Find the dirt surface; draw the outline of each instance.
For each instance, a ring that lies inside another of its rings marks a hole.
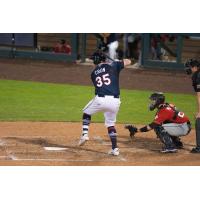
[[[130,139],[128,132],[124,129],[122,124],[117,124],[118,135],[118,142],[120,150],[120,156],[111,156],[106,153],[110,150],[111,144],[109,138],[106,133],[106,129],[103,124],[100,123],[91,125],[90,132],[90,140],[82,147],[76,146],[79,140],[81,123],[46,122],[1,122],[0,125],[0,165],[53,165],[92,166],[139,166],[162,166],[179,166],[200,165],[199,155],[190,154],[190,150],[194,145],[194,132],[183,138],[184,148],[177,153],[167,154],[163,154],[159,152],[162,147],[162,145],[153,132],[137,134],[133,140]],[[45,150],[45,147],[55,147],[66,148],[58,151]]]
[[[83,147],[78,147],[77,145],[80,135],[81,127],[81,123],[44,122],[0,122],[0,165],[71,165],[75,166],[80,165],[93,165],[97,166],[102,165],[121,165],[125,166],[130,165],[143,165],[147,166],[154,165],[154,166],[161,165],[200,165],[199,155],[195,155],[190,153],[191,148],[195,146],[195,136],[194,131],[189,135],[183,138],[185,147],[177,153],[164,155],[159,152],[162,146],[160,142],[153,132],[146,134],[138,134],[132,142],[128,134],[124,129],[122,124],[117,124],[119,149],[121,153],[119,157],[114,157],[107,154],[111,144],[106,133],[107,131],[103,124],[92,124],[90,130],[90,141]],[[55,83],[63,83],[81,85],[93,85],[89,79],[92,66],[52,62],[50,63],[46,62],[17,59],[10,60],[0,59],[0,79],[36,81]],[[120,81],[121,88],[129,89],[146,90],[169,92],[194,94],[192,88],[190,78],[186,76],[183,72],[176,71],[153,70],[140,68],[142,69],[126,69],[121,72]],[[45,149],[45,147],[57,147],[65,149],[54,151]]]

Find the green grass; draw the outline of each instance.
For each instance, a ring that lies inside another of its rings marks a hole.
[[[93,87],[62,84],[56,84],[42,83],[23,81],[4,80],[0,80],[0,120],[3,121],[81,121],[82,115],[82,109],[94,95],[93,96],[94,91]],[[117,121],[121,123],[126,123],[145,124],[151,122],[154,116],[155,112],[148,111],[149,96],[152,91],[123,90],[121,90],[121,100],[122,102],[118,116]],[[193,116],[195,112],[195,96],[193,95],[178,94],[166,93],[167,101],[173,103],[187,114],[191,119],[194,122]],[[92,121],[99,122],[103,122],[104,120],[102,114],[95,114]]]

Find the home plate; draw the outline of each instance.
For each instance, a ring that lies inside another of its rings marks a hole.
[[[43,147],[45,150],[50,151],[62,151],[67,149],[69,148],[59,147]]]

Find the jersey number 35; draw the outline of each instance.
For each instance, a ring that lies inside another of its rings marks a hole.
[[[104,85],[102,84],[109,85],[111,84],[111,81],[109,77],[109,74],[105,74],[103,75],[101,76],[103,77],[98,76],[97,78],[96,76],[96,82],[97,82],[96,86],[98,87],[102,87]]]

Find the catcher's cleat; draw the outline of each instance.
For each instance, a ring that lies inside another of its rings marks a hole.
[[[179,142],[175,143],[176,148],[179,149],[183,149],[183,144],[180,140]]]
[[[134,136],[138,130],[135,126],[131,125],[125,125],[125,129],[128,129],[130,133],[130,137],[134,137]]]
[[[191,151],[191,153],[200,153],[200,147],[196,146],[198,147],[193,148]]]
[[[109,155],[118,156],[119,154],[119,148],[114,148],[116,149],[111,149],[108,153]]]
[[[83,146],[89,139],[88,134],[83,134],[85,135],[82,135],[78,144],[79,146]]]
[[[161,153],[176,153],[177,151],[177,149],[175,148],[163,148],[161,151]]]
[[[179,137],[175,136],[171,136],[172,139],[177,149],[183,149],[183,143],[181,141]]]

